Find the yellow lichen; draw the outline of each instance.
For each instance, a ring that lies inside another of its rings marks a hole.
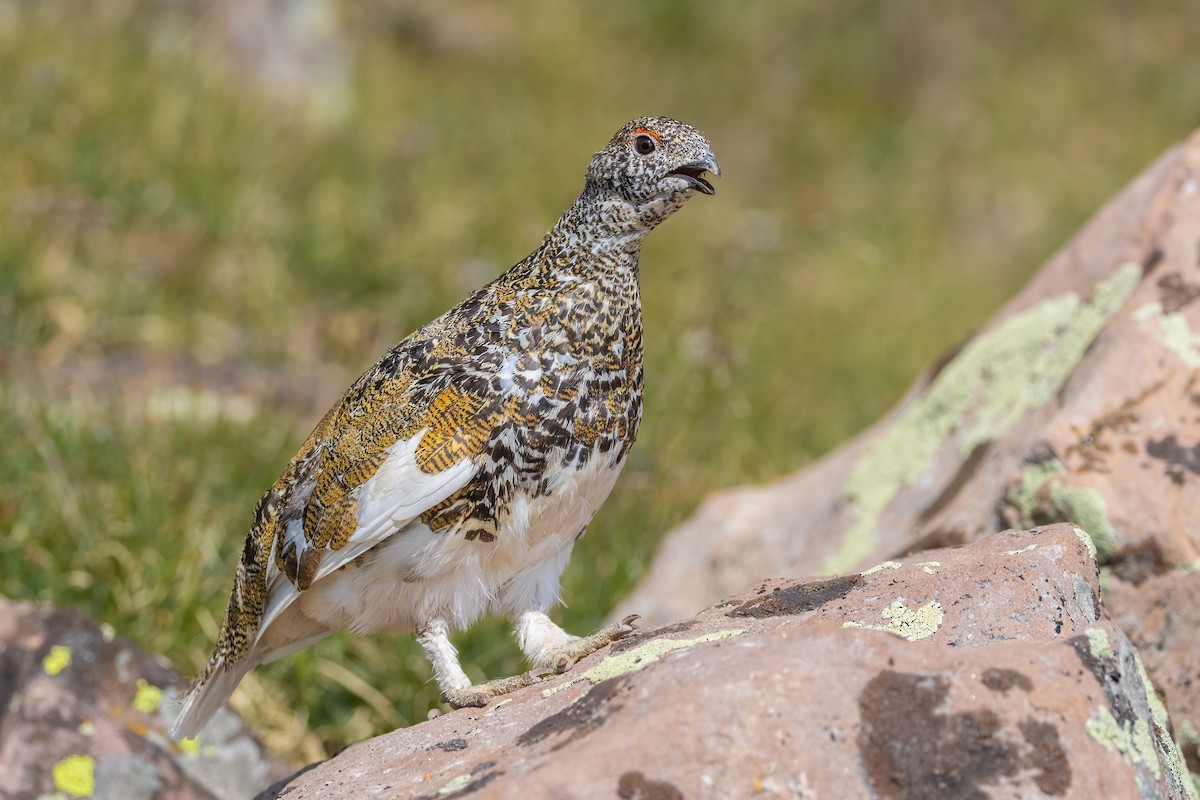
[[[932,601],[914,610],[908,608],[901,602],[895,601],[882,611],[883,618],[890,620],[884,629],[909,641],[914,641],[929,637],[935,633],[944,619],[944,611],[938,602]]]
[[[83,755],[70,755],[56,763],[52,770],[55,787],[73,797],[81,798],[90,797],[95,791],[95,761],[91,756]]]
[[[157,710],[163,700],[163,690],[148,683],[145,679],[139,678],[132,706],[136,711],[149,714]]]
[[[43,659],[42,665],[45,672],[49,675],[56,676],[62,672],[66,667],[70,665],[72,658],[70,648],[64,645],[54,645]]]

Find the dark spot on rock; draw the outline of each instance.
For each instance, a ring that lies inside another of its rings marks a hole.
[[[1158,280],[1157,285],[1160,291],[1160,302],[1164,313],[1175,313],[1200,296],[1200,285],[1186,283],[1179,273],[1172,273]]]
[[[1050,767],[1046,756],[1026,753],[1025,748],[1003,736],[1000,717],[990,709],[948,714],[945,708],[951,680],[939,675],[908,674],[890,671],[882,671],[865,686],[859,701],[862,722],[858,739],[861,761],[874,794],[887,800],[984,800],[988,796],[983,787],[998,784],[1028,770],[1041,771]],[[1055,787],[1064,779],[1058,775],[1034,780]],[[1045,730],[1031,728],[1031,735],[1047,738]]]
[[[15,653],[7,649],[0,649],[0,726],[3,726],[4,717],[8,712],[12,703],[12,698],[21,682],[22,674],[21,666],[18,661]]]
[[[1036,770],[1033,779],[1038,788],[1047,795],[1055,796],[1065,794],[1070,785],[1072,773],[1069,760],[1061,742],[1058,731],[1052,724],[1027,718],[1018,723],[1018,728],[1031,748],[1027,756],[1027,766]]]
[[[1183,741],[1179,742],[1179,747],[1190,772],[1195,773],[1200,772],[1200,745],[1185,738]]]
[[[630,771],[621,775],[618,782],[617,795],[622,800],[683,800],[684,796],[680,790],[671,783],[664,781],[657,781],[646,778],[641,771]]]
[[[782,615],[794,615],[814,610],[831,601],[842,598],[863,581],[862,575],[855,574],[826,580],[799,584],[784,588],[777,588],[765,596],[742,604],[726,612],[726,616],[761,618]]]
[[[562,734],[569,734],[549,749],[555,751],[599,728],[613,712],[620,709],[624,705],[613,700],[629,684],[629,677],[625,675],[602,682],[594,687],[585,695],[562,710],[536,723],[516,739],[517,745],[528,746]]]
[[[441,750],[448,753],[464,750],[468,747],[468,743],[465,739],[457,738],[437,743],[425,749],[428,750]]]
[[[1115,576],[1136,586],[1141,585],[1147,578],[1172,572],[1174,568],[1168,561],[1157,539],[1148,538],[1138,543],[1123,547],[1112,554],[1109,565]]]
[[[1159,441],[1148,440],[1146,444],[1146,451],[1150,456],[1166,463],[1166,474],[1178,485],[1183,485],[1184,470],[1200,475],[1200,442],[1189,448],[1180,444],[1176,436],[1173,434]]]
[[[976,446],[960,466],[953,478],[935,500],[921,512],[919,518],[922,522],[927,521],[933,517],[949,504],[963,487],[972,479],[983,461],[990,447],[990,442],[985,442]]]
[[[1032,690],[1032,682],[1027,676],[1014,670],[997,668],[989,668],[983,674],[982,680],[986,687],[992,691],[1005,694],[1015,687],[1027,692]]]
[[[1164,252],[1161,247],[1155,246],[1147,253],[1142,262],[1143,275],[1148,275],[1160,264],[1164,257]]]
[[[964,545],[967,540],[966,532],[961,529],[939,528],[927,534],[903,549],[890,555],[887,560],[898,560],[926,550],[958,547]]]
[[[1059,460],[1058,455],[1053,446],[1047,440],[1039,440],[1032,445],[1022,460],[1023,466],[1033,466],[1043,464],[1050,461]]]
[[[647,641],[664,635],[682,632],[689,630],[697,625],[698,621],[693,619],[665,626],[652,630],[630,635],[613,643],[610,647],[610,653],[619,653],[633,648]]]
[[[1115,638],[1110,636],[1110,640],[1113,644],[1113,656],[1101,658],[1093,655],[1091,642],[1087,636],[1073,637],[1065,641],[1074,649],[1082,664],[1095,678],[1104,692],[1104,696],[1111,714],[1121,727],[1130,728],[1140,717],[1137,708],[1142,707],[1144,715],[1148,713],[1149,698],[1145,696],[1141,681],[1128,679],[1138,672],[1134,652],[1124,646],[1124,637],[1118,633]]]

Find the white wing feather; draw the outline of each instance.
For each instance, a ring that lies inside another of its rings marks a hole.
[[[425,429],[410,438],[397,442],[388,449],[386,458],[371,478],[363,484],[357,507],[358,527],[341,549],[329,552],[323,559],[313,579],[315,583],[353,560],[401,529],[418,516],[452,495],[468,483],[478,470],[478,466],[467,458],[436,474],[429,474],[420,469],[415,456]],[[268,601],[255,642],[256,646],[270,625],[300,594],[300,590],[281,573],[276,573],[268,586]],[[298,520],[291,524],[297,526],[296,535],[301,524]]]

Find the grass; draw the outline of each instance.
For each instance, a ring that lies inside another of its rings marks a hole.
[[[341,22],[355,62],[346,89],[350,112],[342,124],[306,125],[304,114],[266,99],[203,35],[211,20],[130,4],[0,3],[0,442],[0,593],[82,609],[190,673],[205,661],[252,508],[322,412],[387,346],[526,254],[579,190],[586,160],[624,120],[643,113],[672,113],[708,132],[726,173],[714,199],[700,198],[651,237],[643,256],[648,400],[640,439],[623,476],[570,562],[560,620],[576,632],[591,629],[644,572],[660,536],[715,488],[783,476],[831,449],[884,413],[923,367],[985,320],[1093,210],[1164,149],[1200,123],[1193,99],[1200,93],[1199,11],[1189,3],[889,4],[878,2],[779,4],[631,2],[563,4],[526,0],[510,4],[363,3],[344,8]],[[423,656],[407,636],[336,637],[253,676],[236,701],[283,755],[309,761],[348,743],[422,718],[438,699]],[[456,638],[474,678],[517,672],[522,664],[501,623],[490,620]]]

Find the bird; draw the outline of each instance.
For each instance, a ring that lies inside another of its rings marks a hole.
[[[178,739],[196,736],[253,667],[290,655],[341,629],[365,635],[388,630],[414,634],[429,659],[444,702],[453,707],[484,706],[492,699],[570,668],[575,662],[636,630],[636,614],[584,637],[567,634],[548,614],[560,601],[560,579],[573,547],[612,488],[636,438],[643,408],[643,328],[639,286],[639,255],[646,235],[698,193],[711,196],[721,169],[708,140],[695,127],[664,116],[645,116],[626,123],[590,161],[581,194],[527,257],[392,348],[358,379],[324,416],[256,507],[242,548],[228,605],[211,656],[184,698],[171,732]],[[448,636],[490,612],[510,619],[517,642],[531,669],[521,674],[472,685]]]

